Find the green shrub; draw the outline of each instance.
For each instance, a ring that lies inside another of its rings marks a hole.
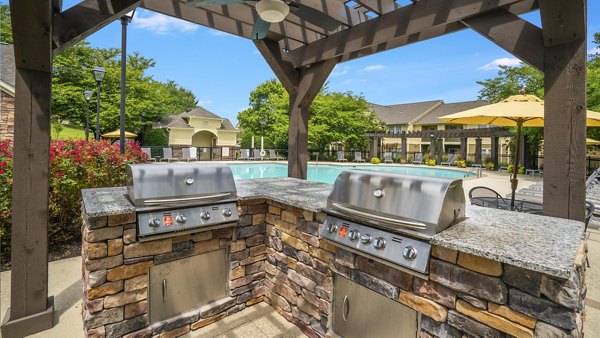
[[[50,147],[49,199],[49,231],[50,245],[67,240],[78,239],[80,235],[81,189],[117,186],[123,186],[126,180],[128,164],[145,162],[147,155],[141,151],[138,142],[128,142],[125,154],[121,154],[118,145],[111,145],[108,140],[93,141],[87,142],[83,140],[52,140]],[[12,169],[12,149],[10,143],[3,141],[0,145],[0,198],[0,233],[2,237],[2,249],[4,253],[8,252],[10,240]]]
[[[434,159],[427,159],[429,160],[425,160],[426,165],[431,166],[435,166],[436,164],[436,160]]]
[[[150,129],[144,136],[144,145],[147,146],[168,146],[168,138],[164,130],[160,128],[155,128],[157,129]]]
[[[381,162],[382,161],[378,158],[375,157],[373,158],[369,161],[373,164],[380,164]]]
[[[464,160],[455,160],[455,162],[459,168],[466,168],[467,166],[466,161]]]
[[[525,168],[523,166],[519,166],[517,171],[519,175],[520,174],[524,174],[525,172]],[[512,174],[513,172],[514,167],[513,164],[509,164],[507,168],[507,171]]]

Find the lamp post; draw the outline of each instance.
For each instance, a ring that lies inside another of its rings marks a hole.
[[[264,117],[260,119],[259,122],[261,126],[261,154],[264,150],[264,126],[265,126],[267,122],[266,117],[265,119]]]
[[[86,142],[89,141],[89,127],[90,129],[89,122],[89,106],[92,95],[92,91],[86,89],[83,93],[86,103],[86,121],[85,136]]]
[[[121,60],[121,73],[120,96],[120,151],[123,155],[125,152],[125,111],[126,89],[126,60],[127,54],[126,50],[127,40],[127,26],[129,22],[131,22],[135,12],[135,8],[133,11],[121,17],[122,31],[122,37]]]
[[[96,126],[95,139],[98,140],[100,139],[100,103],[101,83],[105,76],[106,72],[104,68],[100,66],[98,66],[93,69],[92,68],[92,73],[97,83],[97,96],[96,119]]]

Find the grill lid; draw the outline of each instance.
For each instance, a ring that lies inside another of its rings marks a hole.
[[[464,219],[465,205],[465,199],[462,180],[418,176],[362,170],[346,170],[341,173],[336,180],[331,193],[327,201],[327,212],[338,216],[345,217],[395,231],[410,232],[414,234],[430,236],[442,231]]]
[[[134,164],[128,166],[128,197],[137,208],[144,207],[158,207],[177,203],[178,206],[207,204],[219,202],[232,201],[236,199],[236,187],[231,169],[225,165],[197,163],[174,163],[165,165],[149,164]]]

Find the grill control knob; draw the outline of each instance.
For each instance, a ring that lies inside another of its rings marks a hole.
[[[151,218],[149,221],[149,225],[150,227],[154,227],[155,228],[160,226],[161,225],[161,221],[157,218]]]
[[[352,241],[357,241],[359,239],[360,235],[359,231],[357,230],[351,230],[349,233],[349,239]]]
[[[180,214],[176,216],[176,222],[182,224],[187,222],[187,218],[184,214]]]
[[[385,248],[386,244],[385,238],[379,237],[375,239],[373,244],[376,249],[378,250],[382,250]]]
[[[361,242],[366,245],[371,243],[372,239],[372,236],[369,234],[363,234],[360,238]]]
[[[403,249],[403,257],[408,260],[413,260],[415,259],[417,255],[417,251],[414,247],[410,246],[408,246]]]
[[[228,217],[232,216],[232,210],[229,208],[224,208],[222,212],[223,216]]]
[[[328,231],[331,233],[335,233],[338,229],[338,228],[337,224],[333,223],[330,223],[328,226]]]
[[[200,215],[201,219],[206,220],[210,219],[210,217],[211,217],[209,212],[207,211],[202,211]]]

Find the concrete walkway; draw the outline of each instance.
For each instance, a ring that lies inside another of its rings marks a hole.
[[[82,292],[81,269],[81,257],[75,257],[49,263],[49,294],[55,296],[55,326],[51,329],[30,337],[50,338],[79,337],[83,336],[83,326],[81,316],[81,300]],[[249,337],[300,337],[304,336],[298,328],[288,322],[265,303],[261,303],[215,323],[185,335],[185,337]],[[596,220],[588,232],[589,236],[588,242],[590,267],[586,272],[587,294],[586,302],[587,306],[587,315],[584,331],[587,337],[600,337],[600,232],[595,225],[600,225]],[[464,181],[465,195],[474,186],[483,185],[498,191],[502,196],[510,193],[509,178],[507,173],[484,173],[485,177],[478,179],[468,179]],[[10,305],[10,271],[0,273],[0,314],[3,319],[7,309]],[[521,175],[519,179],[519,187],[525,187],[533,183],[541,181],[540,177]]]

